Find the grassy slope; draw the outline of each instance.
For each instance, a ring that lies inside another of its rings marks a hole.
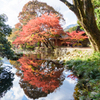
[[[69,60],[67,57],[66,61],[67,60],[65,64],[67,69],[72,70],[73,74],[74,75],[78,78],[78,82],[75,88],[74,96],[75,100],[100,100],[100,53],[95,53],[91,54],[90,52],[84,51],[86,52],[79,51],[75,51],[71,54],[72,56],[71,55]]]

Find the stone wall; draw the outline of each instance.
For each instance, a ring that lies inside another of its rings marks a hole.
[[[54,54],[57,56],[61,56],[67,54],[67,48],[57,48],[54,50]]]

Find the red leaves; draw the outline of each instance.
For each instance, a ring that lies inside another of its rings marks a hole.
[[[74,47],[75,43],[78,47],[80,44],[79,43],[85,39],[88,38],[84,31],[77,31],[79,32],[74,31],[70,33],[68,32],[65,33],[68,35],[67,37],[63,39],[64,43],[68,44],[69,45],[73,45]]]
[[[55,65],[55,68],[51,68],[53,67],[49,65],[51,64],[46,64],[49,62],[41,60],[36,60],[36,57],[31,55],[27,56],[24,55],[23,57],[18,60],[21,64],[22,66],[21,65],[21,69],[23,72],[23,80],[28,82],[32,85],[36,87],[43,89],[41,90],[47,93],[49,92],[47,91],[53,92],[58,86],[59,88],[59,86],[63,80],[63,78],[61,77],[63,70],[63,68],[57,68]]]
[[[86,32],[82,31],[78,32],[74,31],[70,33],[67,33],[69,37],[68,38],[72,40],[85,40],[83,39],[88,38],[85,34],[85,36],[82,35]]]
[[[69,74],[71,75],[66,76],[74,80],[78,78],[73,74]]]
[[[16,25],[15,23],[15,28],[18,29],[22,27],[21,24],[22,23],[17,23]]]
[[[24,31],[20,32],[20,36],[17,38],[16,39],[13,43],[14,44],[19,44],[32,43],[30,44],[34,43],[33,44],[39,41],[43,42],[42,41],[45,39],[43,38],[48,38],[55,37],[55,35],[59,35],[65,32],[63,30],[59,23],[59,17],[58,17],[55,15],[51,13],[50,15],[46,14],[45,14],[40,17],[38,17],[35,19],[30,20],[27,24],[28,25],[23,26],[23,30]]]

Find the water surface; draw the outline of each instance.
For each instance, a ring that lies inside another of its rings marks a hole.
[[[2,86],[2,84],[0,84],[1,88],[4,84],[9,83],[11,84],[9,85],[5,85],[9,88],[5,88],[5,91],[1,91],[0,89],[0,96],[1,100],[74,100],[73,93],[74,93],[74,89],[76,81],[66,77],[71,73],[68,71],[66,72],[63,65],[60,64],[51,60],[49,60],[42,58],[40,60],[40,56],[34,55],[30,54],[32,55],[25,55],[17,61],[19,61],[19,63],[16,61],[10,61],[5,58],[3,60],[3,65],[1,65],[5,68],[8,66],[10,66],[10,74],[14,75],[14,77],[10,75],[9,81],[5,82]],[[6,78],[5,80],[7,80]]]

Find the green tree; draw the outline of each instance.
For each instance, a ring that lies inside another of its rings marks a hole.
[[[95,10],[96,10],[95,6],[93,6],[93,1],[95,0],[73,0],[73,4],[70,3],[66,0],[59,0],[62,2],[67,6],[68,6],[70,10],[74,12],[77,17],[79,21],[79,22],[84,29],[90,41],[92,48],[93,46],[94,51],[100,51],[100,31],[97,25],[96,21],[96,17],[94,11]],[[99,3],[99,0],[97,0],[97,3]]]
[[[78,26],[75,26],[70,28],[66,31],[68,31],[70,34],[71,32],[76,30]]]
[[[9,58],[13,56],[13,50],[12,52],[10,42],[8,42],[7,37],[8,36],[10,35],[12,30],[11,29],[8,24],[7,26],[5,23],[7,20],[7,16],[5,14],[1,14],[3,15],[0,15],[0,56],[5,57],[5,55],[8,59]]]
[[[10,25],[6,25],[5,23],[8,19],[6,15],[5,14],[1,14],[0,17],[0,35],[5,36],[9,36],[10,35],[12,30],[9,26]]]
[[[95,13],[97,25],[100,31],[100,0],[93,0],[94,11]]]

